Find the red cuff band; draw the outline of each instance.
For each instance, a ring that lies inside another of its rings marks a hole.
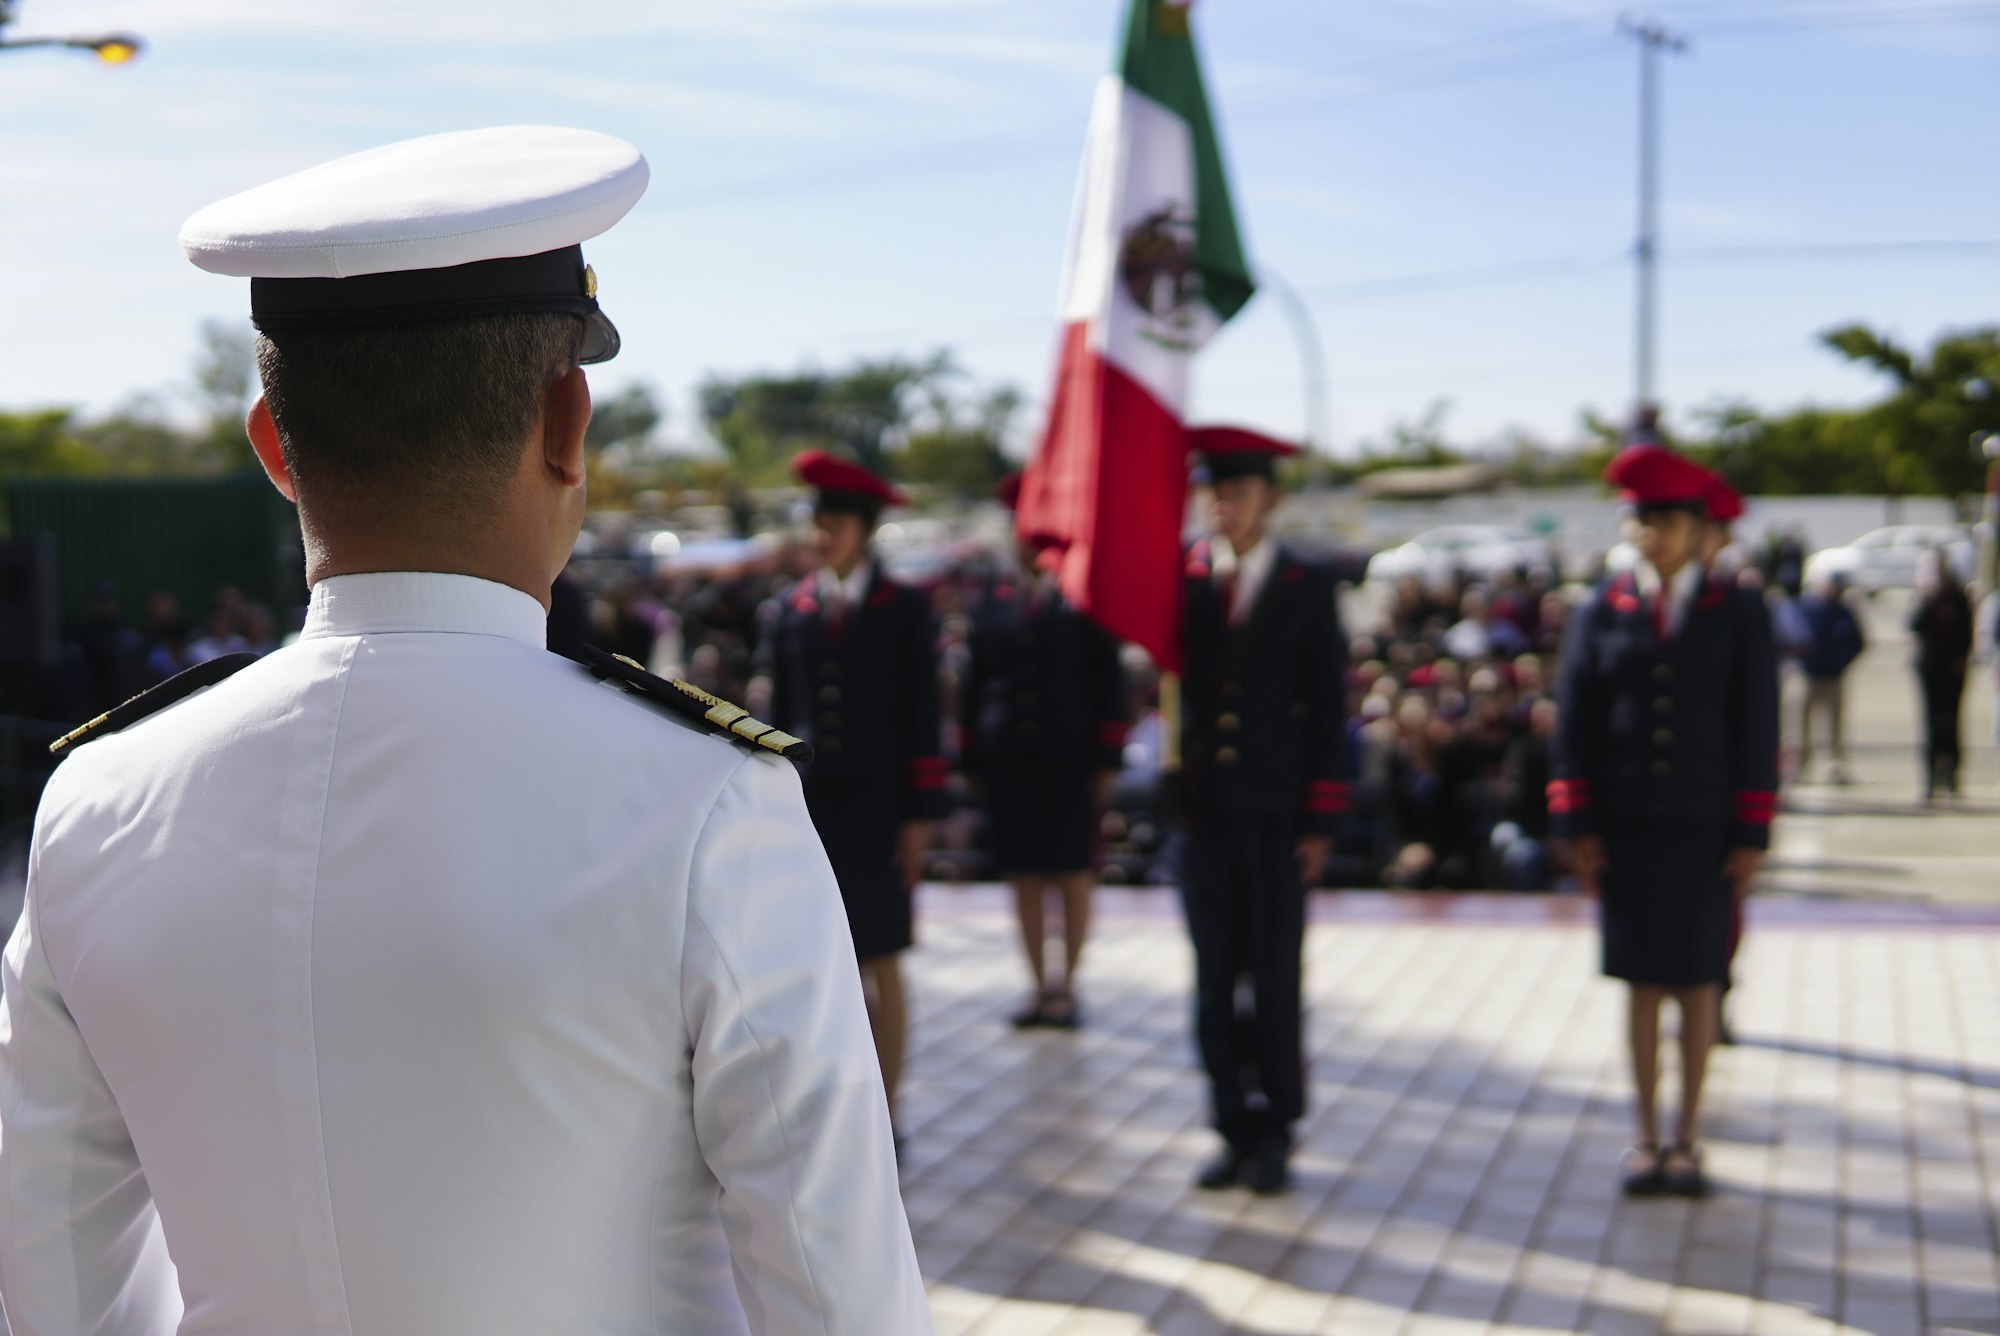
[[[1546,791],[1548,810],[1553,815],[1563,815],[1589,807],[1591,799],[1590,781],[1581,779],[1557,779],[1549,782]]]
[[[1767,791],[1740,791],[1735,795],[1734,806],[1737,821],[1744,824],[1769,825],[1775,816],[1777,803],[1777,794]]]
[[[925,757],[912,760],[910,764],[910,786],[913,790],[922,791],[942,790],[946,785],[949,764],[943,757]]]
[[[1098,741],[1100,745],[1108,747],[1121,747],[1126,743],[1131,727],[1122,721],[1106,721],[1100,725],[1098,732]]]
[[[1308,813],[1319,815],[1340,815],[1348,810],[1350,790],[1348,784],[1332,781],[1315,781],[1309,789],[1305,805]]]

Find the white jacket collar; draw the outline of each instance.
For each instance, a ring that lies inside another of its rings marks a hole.
[[[497,635],[546,648],[546,614],[541,604],[525,592],[503,584],[464,575],[421,572],[381,572],[337,576],[321,580],[313,588],[301,639],[401,632],[435,632]]]

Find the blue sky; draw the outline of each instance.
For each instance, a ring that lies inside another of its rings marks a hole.
[[[15,34],[132,29],[152,44],[140,63],[114,70],[62,52],[0,52],[1,405],[76,404],[94,412],[185,380],[202,318],[243,316],[246,286],[192,269],[174,241],[181,219],[212,199],[348,151],[411,135],[486,124],[571,123],[625,135],[652,160],[653,190],[623,225],[588,248],[626,351],[592,376],[602,394],[640,377],[667,392],[676,439],[693,433],[691,387],[704,375],[951,348],[977,382],[1013,381],[1039,402],[1053,350],[1055,293],[1091,88],[1108,63],[1120,0],[609,0],[563,6],[505,1],[25,0]],[[1338,452],[1449,399],[1451,433],[1475,444],[1516,425],[1566,441],[1583,406],[1618,412],[1629,400],[1637,56],[1613,28],[1621,6],[1570,0],[1198,0],[1195,17],[1252,255],[1302,293],[1324,338]],[[2000,5],[1967,0],[1680,0],[1647,10],[1694,40],[1665,70],[1662,394],[1675,415],[1733,396],[1772,406],[1865,399],[1875,383],[1814,346],[1815,331],[1860,318],[1921,343],[1943,328],[2000,320],[2000,176],[1992,167],[2000,65]],[[1196,372],[1195,413],[1298,435],[1305,427],[1299,348],[1282,304],[1265,294],[1204,354]],[[1884,251],[1845,246],[1976,241],[1981,249]]]

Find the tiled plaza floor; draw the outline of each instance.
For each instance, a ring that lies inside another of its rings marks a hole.
[[[1010,1032],[1003,1018],[1024,992],[1011,920],[997,891],[929,889],[920,949],[911,956],[919,1028],[906,1095],[906,1199],[941,1333],[1056,1333],[1865,1332],[2000,1332],[1995,1213],[2000,1213],[2000,911],[1770,903],[1747,938],[1736,1009],[1740,1046],[1720,1052],[1712,1073],[1708,1164],[1724,1190],[1710,1202],[1619,1200],[1618,1157],[1630,1140],[1620,987],[1595,976],[1595,933],[1576,901],[1466,898],[1435,917],[1383,896],[1327,897],[1308,937],[1312,1100],[1290,1198],[1196,1192],[1190,1178],[1212,1148],[1187,1032],[1190,957],[1168,892],[1107,892],[1086,971],[1087,1028],[1076,1034]]]

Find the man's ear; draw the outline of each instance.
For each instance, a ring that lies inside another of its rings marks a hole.
[[[255,453],[271,482],[288,501],[297,502],[296,489],[283,454],[275,424],[264,397],[260,395],[250,408],[246,421],[246,430]]]
[[[544,465],[565,487],[582,487],[586,476],[584,439],[593,408],[586,375],[581,367],[573,367],[551,384],[545,395],[542,418],[542,453]]]

